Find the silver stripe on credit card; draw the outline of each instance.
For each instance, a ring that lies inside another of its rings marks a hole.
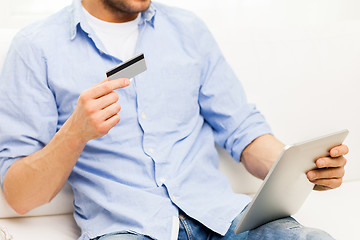
[[[109,80],[112,80],[120,78],[132,78],[139,74],[147,70],[144,54],[142,53],[130,59],[122,63],[107,71],[106,74]]]

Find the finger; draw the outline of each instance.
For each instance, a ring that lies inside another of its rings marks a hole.
[[[106,82],[109,81],[108,78],[105,78],[105,79],[100,82],[99,82],[92,86],[94,87]]]
[[[113,115],[113,116],[109,118],[103,123],[105,128],[109,130],[108,131],[112,128],[117,124],[120,122],[120,116],[117,114]]]
[[[111,128],[115,126],[120,120],[120,117],[117,113],[106,120],[105,121],[103,120],[100,124],[96,124],[95,129],[97,137],[97,138],[103,136],[107,134]]]
[[[338,157],[344,155],[346,155],[349,151],[348,147],[346,147],[348,146],[343,144],[332,148],[330,151],[330,156],[333,157]]]
[[[104,120],[106,120],[117,114],[121,109],[121,108],[120,104],[116,102],[117,103],[114,103],[110,105],[102,110],[101,110],[100,114],[101,112],[101,118]]]
[[[340,167],[336,168],[332,168],[322,169],[312,170],[307,173],[307,176],[310,181],[313,182],[320,179],[339,178],[343,177],[345,173],[345,171],[343,167]]]
[[[95,99],[103,96],[110,93],[116,89],[122,88],[128,86],[130,83],[129,79],[125,78],[121,78],[123,79],[115,79],[110,81],[106,81],[92,88],[92,97]]]
[[[340,187],[342,183],[342,178],[332,178],[330,179],[326,179],[316,180],[316,181],[312,183],[314,183],[320,187],[317,188],[324,188],[325,191],[326,187],[328,189],[332,189]]]
[[[119,97],[117,93],[116,92],[112,92],[99,98],[95,100],[95,104],[98,110],[101,110],[105,108],[118,101],[119,99]]]
[[[339,167],[341,167],[345,166],[347,161],[345,157],[341,156],[341,157],[334,158],[326,157],[320,158],[316,160],[316,166],[319,168]]]

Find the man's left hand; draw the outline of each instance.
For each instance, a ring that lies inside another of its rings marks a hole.
[[[330,157],[324,157],[317,159],[315,163],[316,163],[317,169],[311,170],[307,172],[307,176],[310,182],[315,183],[314,190],[327,190],[337,188],[342,184],[342,180],[345,173],[344,167],[347,161],[343,155],[347,154],[349,150],[346,145],[342,145],[334,147],[330,151]]]

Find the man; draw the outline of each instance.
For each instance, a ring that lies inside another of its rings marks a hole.
[[[217,169],[218,163],[214,142],[226,149],[235,160],[242,161],[250,173],[264,179],[284,145],[273,136],[263,117],[253,106],[248,104],[241,86],[226,62],[211,35],[202,22],[189,12],[153,3],[147,0],[76,0],[72,5],[47,19],[22,30],[15,38],[3,68],[0,81],[0,171],[4,194],[8,202],[18,213],[23,214],[36,207],[50,201],[68,180],[74,191],[74,217],[82,231],[80,239],[184,239],[240,239],[312,237],[319,239],[332,239],[329,235],[321,231],[303,227],[290,218],[279,220],[236,236],[232,230],[241,217],[240,213],[250,201],[247,196],[233,193],[228,182]],[[307,173],[309,180],[316,184],[315,189],[320,190],[335,188],[341,185],[346,159],[342,156],[349,150],[342,144],[330,150],[331,157],[318,159],[316,163],[319,169]],[[127,79],[102,80],[106,70],[139,52],[144,52],[149,69],[131,82]]]

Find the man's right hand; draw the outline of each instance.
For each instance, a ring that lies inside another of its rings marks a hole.
[[[4,178],[3,187],[4,195],[9,204],[14,210],[20,214],[24,214],[36,207],[50,201],[61,189],[65,183],[84,148],[86,144],[89,140],[104,136],[113,127],[121,120],[118,114],[121,108],[118,102],[119,97],[113,90],[129,86],[129,79],[122,79],[110,80],[106,79],[91,88],[83,92],[80,96],[74,111],[70,117],[45,147],[38,151],[28,156],[19,159],[10,166]]]
[[[65,124],[68,128],[67,133],[73,135],[85,143],[92,139],[100,138],[109,132],[109,130],[117,124],[120,120],[118,113],[122,108],[118,102],[119,96],[114,90],[121,88],[127,87],[130,83],[129,79],[123,78],[109,81],[108,78],[81,93],[74,111]]]

